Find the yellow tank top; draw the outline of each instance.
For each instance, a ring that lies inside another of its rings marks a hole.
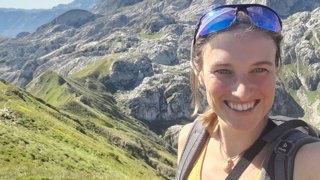
[[[195,164],[192,169],[188,177],[188,180],[200,180],[203,178],[201,177],[202,167],[204,159],[207,149],[208,139],[206,143],[206,144],[197,160],[196,160]],[[260,180],[261,170],[261,168],[258,173],[257,174],[257,175],[254,180]]]

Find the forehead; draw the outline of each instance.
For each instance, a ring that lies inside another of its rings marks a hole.
[[[219,34],[210,41],[204,46],[203,52],[203,60],[205,64],[207,60],[211,63],[215,61],[224,61],[233,62],[233,61],[242,63],[250,61],[267,60],[274,61],[276,52],[276,46],[274,42],[271,37],[262,32],[224,32]]]

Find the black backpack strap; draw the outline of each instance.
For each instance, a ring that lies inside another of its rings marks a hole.
[[[285,124],[287,125],[282,125],[282,129],[286,129],[295,128],[311,136],[320,138],[320,133],[319,129],[308,123],[300,119],[294,118],[279,115],[277,116],[270,116],[269,118],[278,125]]]
[[[303,145],[319,141],[319,140],[304,133],[298,130],[293,130],[290,134],[289,136],[284,139],[281,139],[276,145],[274,150],[275,154],[274,167],[274,173],[275,180],[291,180],[293,179],[293,175],[295,159],[296,155],[299,150]]]
[[[268,152],[265,158],[261,175],[262,179],[268,180],[272,179],[277,180],[292,180],[293,178],[294,165],[295,157],[298,151],[303,145],[319,141],[319,132],[316,128],[301,120],[295,119],[286,119],[278,116],[278,118],[273,120],[276,124],[280,124],[266,135],[262,138],[268,142],[269,142]]]
[[[188,176],[191,171],[194,164],[197,158],[201,152],[202,148],[205,144],[209,134],[204,128],[202,124],[202,122],[197,119],[196,119],[193,124],[191,128],[187,137],[186,142],[179,161],[176,174],[175,180],[182,180],[187,179]]]

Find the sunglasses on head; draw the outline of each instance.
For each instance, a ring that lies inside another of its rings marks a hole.
[[[218,7],[211,10],[207,12],[200,18],[195,34],[195,38],[199,36],[204,36],[213,32],[228,28],[233,22],[237,21],[237,15],[239,11],[242,11],[248,15],[253,23],[258,27],[279,33],[280,33],[282,27],[282,23],[280,18],[275,11],[268,7],[263,5],[257,4],[242,4],[240,5],[227,5]]]
[[[196,43],[196,38],[200,36],[204,36],[214,32],[228,28],[232,23],[237,21],[237,16],[239,11],[246,13],[254,24],[258,27],[272,31],[280,34],[282,27],[282,23],[280,18],[275,11],[268,7],[263,5],[257,4],[240,4],[238,5],[226,5],[218,7],[206,12],[200,19],[195,32],[191,50],[191,59],[190,64],[196,75],[198,75],[198,72],[194,66],[192,61],[194,44]]]

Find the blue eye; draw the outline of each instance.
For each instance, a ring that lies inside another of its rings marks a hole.
[[[256,73],[267,72],[267,69],[263,68],[257,68],[252,71]]]
[[[222,70],[218,70],[214,72],[215,74],[222,75],[229,75],[233,73],[229,70],[225,69],[220,69]]]

